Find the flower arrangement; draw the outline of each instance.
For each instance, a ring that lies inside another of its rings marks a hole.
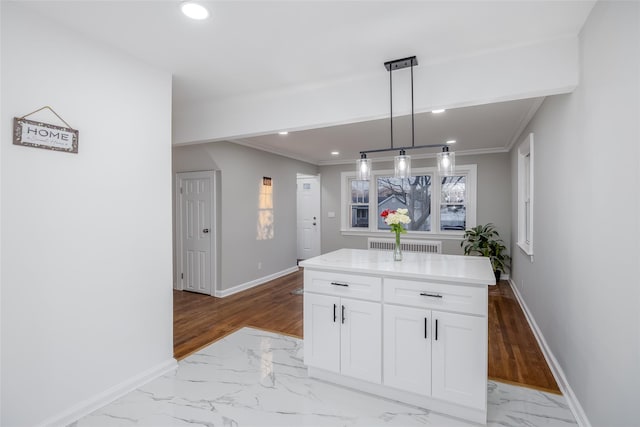
[[[401,208],[396,210],[392,210],[386,209],[379,215],[384,218],[384,222],[391,227],[391,231],[395,233],[396,237],[396,245],[399,246],[400,244],[400,233],[407,233],[402,224],[408,224],[412,221],[407,214],[409,209]]]

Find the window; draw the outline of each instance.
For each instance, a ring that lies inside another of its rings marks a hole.
[[[435,168],[415,168],[410,178],[402,179],[393,177],[393,171],[376,171],[369,181],[357,181],[353,172],[342,172],[342,204],[343,208],[342,219],[342,234],[375,235],[381,232],[387,233],[390,228],[379,215],[386,209],[406,208],[412,221],[407,227],[407,231],[415,237],[422,235],[429,238],[433,236],[459,238],[466,228],[475,226],[475,197],[476,165],[459,165],[456,169],[458,175],[449,177],[439,177]]]
[[[351,228],[369,228],[369,182],[365,181],[359,181],[354,179],[350,179],[349,184],[351,195],[350,209],[351,215]]]
[[[400,208],[404,208],[408,209],[408,215],[412,219],[411,223],[407,225],[407,230],[426,231],[430,231],[431,227],[431,175],[419,175],[404,179],[397,178],[386,176],[376,178],[377,184],[377,207],[376,216],[378,219],[378,230],[389,230],[390,226],[386,224],[380,215],[385,209],[394,210]]]
[[[466,203],[466,175],[460,175],[456,176],[441,177],[440,215],[440,231],[455,230],[460,230],[464,231],[466,228],[466,218],[467,214]]]
[[[518,173],[518,245],[525,253],[531,256],[533,255],[533,177],[534,169],[533,146],[533,133],[530,133],[521,143],[518,149],[518,163],[517,167]]]

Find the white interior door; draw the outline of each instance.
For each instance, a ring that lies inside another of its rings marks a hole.
[[[177,191],[180,217],[179,224],[179,236],[180,247],[179,266],[181,270],[179,276],[184,290],[212,295],[212,250],[213,234],[212,207],[214,174],[210,171],[182,173],[177,175]]]
[[[311,177],[306,176],[302,177],[298,177],[297,184],[297,259],[306,259],[320,255],[320,176],[315,176]]]

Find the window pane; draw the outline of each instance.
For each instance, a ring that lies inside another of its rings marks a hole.
[[[466,199],[466,176],[450,176],[442,178],[441,193],[441,203],[464,203]]]
[[[395,210],[399,208],[404,208],[408,209],[408,214],[411,219],[411,223],[407,225],[407,230],[422,231],[431,231],[431,226],[430,222],[431,216],[431,176],[427,175],[423,176],[416,176],[404,179],[389,177],[381,177],[377,178],[378,203],[377,211],[378,215],[378,229],[383,230],[389,230],[390,228],[379,214],[386,209]]]
[[[440,228],[442,231],[447,230],[466,230],[466,207],[463,205],[441,205],[440,212]]]
[[[530,227],[531,223],[530,218],[530,203],[527,199],[524,203],[524,213],[525,219],[524,217],[525,223],[524,221],[525,229],[525,241],[528,245],[530,242]]]
[[[365,181],[351,180],[351,199],[352,203],[369,203],[369,182]]]
[[[367,228],[369,225],[368,215],[369,213],[369,209],[368,205],[351,205],[351,227],[354,228],[362,227],[363,228]]]

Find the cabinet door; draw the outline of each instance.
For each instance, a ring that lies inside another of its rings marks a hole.
[[[486,409],[487,372],[487,318],[433,311],[432,316],[433,339],[432,344],[432,396],[464,405],[482,409]]]
[[[336,372],[340,371],[340,297],[320,295],[309,293],[304,293],[304,316],[303,320],[304,336],[304,364]]]
[[[381,384],[381,351],[381,338],[382,334],[381,325],[381,304],[377,303],[342,298],[340,315],[341,325],[341,374]],[[341,316],[344,309],[344,317]]]
[[[431,395],[431,311],[422,309],[390,305],[385,305],[384,310],[384,384],[393,387],[427,396]]]

